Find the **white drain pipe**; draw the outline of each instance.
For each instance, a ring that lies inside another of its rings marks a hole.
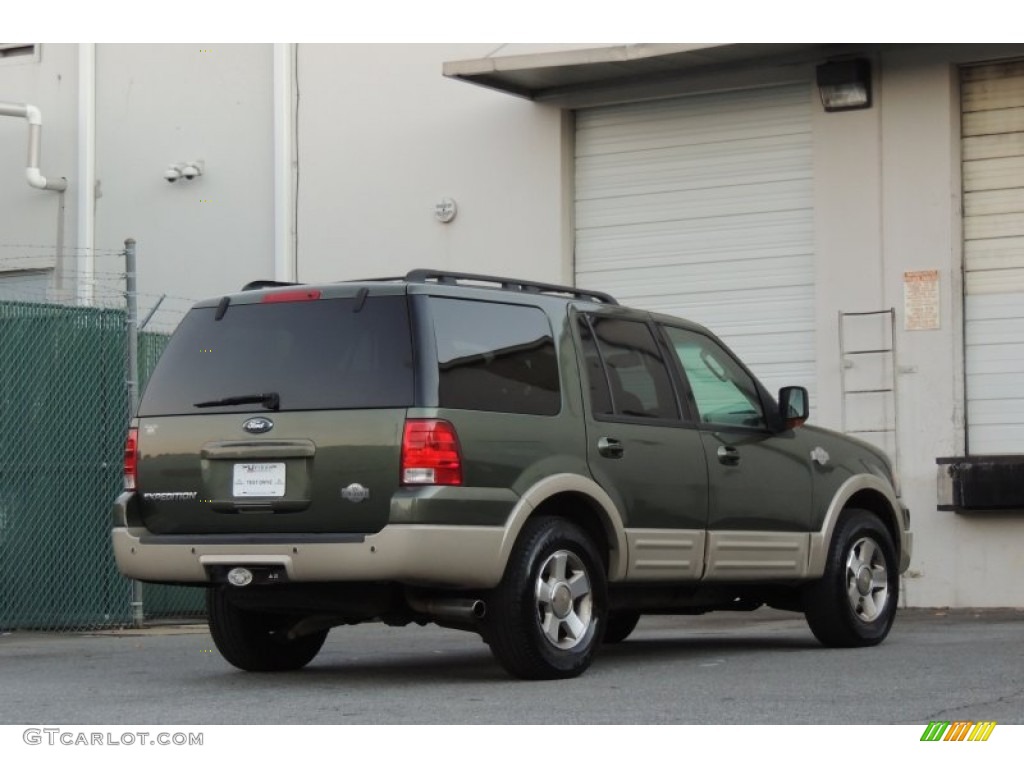
[[[4,102],[0,102],[0,116],[22,117],[29,122],[29,138],[26,177],[28,184],[36,189],[58,191],[58,196],[55,288],[59,296],[63,293],[65,285],[65,271],[63,251],[64,244],[65,192],[67,188],[67,178],[47,179],[40,171],[39,166],[42,126],[41,111],[33,105]]]
[[[76,240],[77,292],[78,304],[90,306],[94,299],[95,260],[94,249],[96,175],[95,152],[95,97],[96,91],[95,68],[96,44],[79,44],[78,132],[78,163],[77,176],[79,187],[77,199],[77,235]]]
[[[67,187],[67,178],[49,179],[42,175],[39,169],[39,160],[41,140],[42,124],[41,111],[36,107],[29,104],[23,104],[0,102],[0,116],[22,117],[28,120],[29,126],[28,164],[26,170],[26,177],[29,184],[35,188],[64,192]]]
[[[293,155],[294,135],[293,100],[294,96],[293,79],[295,75],[294,58],[296,49],[293,44],[274,43],[273,48],[274,175],[274,280],[293,283],[296,279],[295,228],[295,192],[293,184],[295,159]]]

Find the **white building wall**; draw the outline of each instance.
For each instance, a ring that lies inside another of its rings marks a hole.
[[[962,530],[971,523],[961,516],[936,510],[936,456],[958,455],[963,452],[961,350],[959,199],[960,172],[956,161],[959,124],[955,70],[946,59],[916,60],[914,56],[890,54],[884,58],[878,110],[882,128],[880,201],[884,302],[897,308],[900,459],[905,501],[912,511],[916,547],[912,569],[904,583],[907,600],[916,605],[981,605],[992,598],[1000,605],[1024,603],[1024,584],[1008,581],[993,593],[972,584],[976,571],[992,553],[993,539],[984,535],[961,542]],[[940,285],[940,327],[936,330],[904,331],[903,272],[938,269]],[[978,592],[969,603],[965,602],[966,592]]]
[[[144,315],[160,295],[199,298],[237,290],[247,280],[273,277],[273,180],[272,45],[195,45],[98,45],[96,55],[96,159],[98,188],[95,241],[97,249],[121,249],[127,236],[137,239],[140,309]],[[167,182],[162,175],[169,164],[204,159],[206,173],[193,181]],[[156,322],[170,323],[188,302],[168,301],[165,315]]]
[[[911,508],[915,545],[912,567],[904,580],[904,603],[919,606],[991,606],[1024,605],[1024,581],[1013,576],[1023,569],[1024,516],[967,516],[936,510],[936,457],[962,455],[964,450],[959,128],[959,99],[955,62],[992,54],[991,50],[956,47],[945,49],[891,51],[875,58],[875,107],[864,111],[827,114],[819,110],[815,118],[815,158],[819,379],[819,423],[839,429],[841,407],[837,312],[896,308],[898,452],[904,502]],[[921,331],[904,330],[904,272],[938,269],[940,284],[940,329]],[[880,404],[846,399],[853,418],[870,419]],[[877,326],[862,326],[861,345],[884,341]]]
[[[302,45],[298,53],[298,145],[299,163],[298,276],[300,280],[334,280],[401,274],[416,266],[518,276],[544,281],[571,282],[571,185],[569,116],[560,110],[445,78],[441,75],[442,61],[483,57],[498,45]],[[453,222],[443,225],[434,218],[434,204],[446,196],[455,200],[459,211]]]
[[[78,45],[46,44],[41,46],[38,57],[22,56],[0,59],[0,101],[31,104],[41,109],[43,122],[40,171],[48,178],[69,177],[69,186],[64,194],[66,243],[71,254],[76,223],[75,213],[79,189],[74,179],[77,159],[77,97]],[[25,177],[29,129],[25,118],[0,117],[0,266],[0,280],[6,270],[51,269],[55,268],[59,192],[30,188]],[[70,255],[65,262],[69,271],[73,270],[74,260]],[[31,298],[46,299],[37,295],[34,289]]]
[[[816,418],[823,426],[838,429],[842,426],[841,415],[838,312],[870,312],[889,308],[883,297],[880,192],[880,112],[879,108],[827,114],[821,107],[816,87],[812,85],[813,93],[812,125],[814,149],[814,204],[817,349],[819,396]],[[868,322],[849,335],[858,348],[877,346],[881,340],[877,324]]]
[[[485,55],[498,49],[507,54],[545,52],[561,45],[308,45],[297,45],[296,179],[299,280],[338,279],[401,273],[416,266],[515,274],[540,280],[571,282],[572,114],[442,78],[442,61]],[[160,295],[196,298],[236,290],[245,280],[274,277],[273,50],[271,45],[97,45],[95,50],[96,296],[108,295],[115,287],[115,253],[129,236],[138,242],[140,303],[144,314]],[[0,63],[0,99],[36,103],[44,112],[43,173],[69,177],[65,219],[66,252],[81,255],[85,244],[76,243],[78,116],[78,45],[44,45],[41,62]],[[22,119],[0,118],[0,169],[11,181],[0,185],[5,243],[56,245],[57,194],[30,189],[23,182],[28,129]],[[204,177],[170,184],[162,178],[169,163],[204,159]],[[443,197],[455,198],[460,212],[447,226],[434,219],[433,205]],[[170,324],[187,303],[166,303],[157,323]],[[52,252],[38,251],[30,266],[53,266]]]
[[[907,504],[919,511],[914,517],[918,546],[907,587],[910,599],[917,605],[991,606],[1024,605],[1024,549],[1024,515],[959,515],[936,510],[935,458],[964,453],[964,416],[961,192],[958,64],[999,55],[990,49],[952,47],[945,58],[914,50],[887,55],[882,104],[885,178],[882,191],[886,214],[883,226],[887,301],[901,305],[903,271],[940,269],[941,327],[936,331],[909,331],[902,334],[900,363],[909,369],[900,378],[902,447]]]

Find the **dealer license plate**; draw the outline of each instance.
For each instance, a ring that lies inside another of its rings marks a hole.
[[[238,497],[283,497],[285,493],[285,463],[238,463],[234,465],[233,474],[233,496]]]

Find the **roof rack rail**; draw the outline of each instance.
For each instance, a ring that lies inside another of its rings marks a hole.
[[[270,280],[257,280],[247,283],[242,287],[242,291],[260,290],[268,288],[291,286],[300,285],[300,283],[290,282],[285,282]]]
[[[424,269],[416,269],[407,273],[405,279],[410,282],[424,283],[431,280],[448,285],[458,285],[460,281],[468,281],[497,284],[500,289],[530,293],[566,294],[576,298],[587,299],[611,305],[618,305],[618,301],[609,294],[603,292],[583,289],[567,286],[495,276]]]

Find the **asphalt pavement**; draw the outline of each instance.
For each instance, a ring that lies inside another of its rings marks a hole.
[[[315,662],[297,673],[255,674],[235,670],[218,655],[204,625],[174,625],[79,634],[13,632],[0,635],[0,724],[552,724],[925,724],[934,720],[992,720],[1002,724],[1024,724],[1024,610],[901,610],[890,637],[879,647],[848,650],[822,649],[798,614],[762,609],[753,613],[721,613],[698,617],[645,617],[630,640],[604,648],[585,675],[568,681],[530,682],[509,679],[476,635],[434,627],[389,627],[375,624],[335,628]]]

